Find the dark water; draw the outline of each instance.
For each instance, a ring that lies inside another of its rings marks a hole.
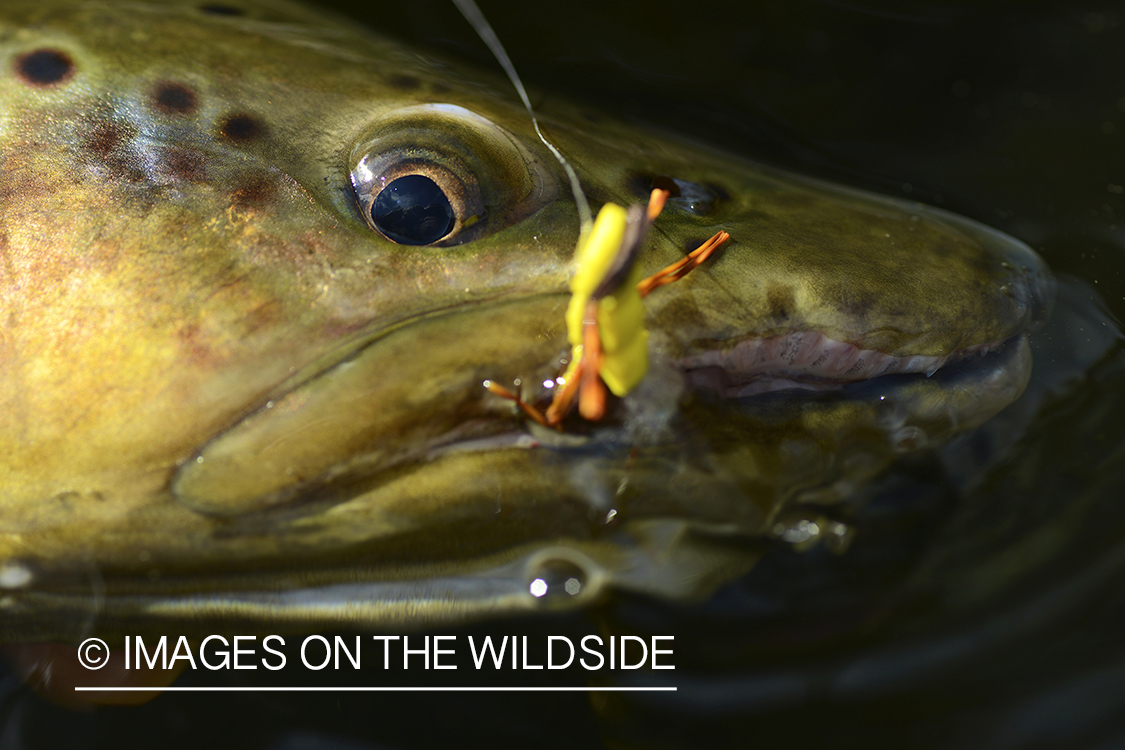
[[[954,210],[1017,236],[1043,254],[1060,278],[1060,300],[1052,323],[1034,339],[1036,368],[1028,393],[1000,417],[940,453],[913,457],[885,476],[853,518],[858,534],[846,554],[773,548],[753,571],[700,606],[676,606],[629,598],[579,616],[495,623],[453,633],[529,635],[604,633],[675,634],[677,693],[586,698],[580,694],[351,695],[168,695],[143,708],[67,714],[10,685],[2,704],[4,747],[224,746],[284,749],[482,747],[694,747],[1125,748],[1125,358],[1119,333],[1125,298],[1125,3],[836,1],[777,3],[610,3],[581,0],[553,6],[505,1],[482,4],[531,87],[598,102],[617,115],[687,133],[762,160]],[[398,7],[361,4],[346,11],[401,38],[487,66],[491,60],[454,9],[442,2],[405,2]],[[524,672],[518,684],[583,685],[584,674]],[[432,674],[398,672],[385,678],[391,684],[433,684]],[[277,682],[339,681],[303,672]],[[217,684],[212,675],[188,676],[180,684]],[[441,684],[480,683],[466,673]]]

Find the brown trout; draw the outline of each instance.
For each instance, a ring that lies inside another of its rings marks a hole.
[[[0,641],[76,641],[88,634],[208,632],[217,625],[292,631],[331,626],[383,628],[421,626],[530,610],[581,606],[622,588],[676,599],[700,597],[754,563],[754,539],[844,540],[847,526],[812,511],[848,498],[902,453],[933,446],[987,419],[1019,395],[1031,368],[1025,333],[1045,316],[1052,294],[1051,274],[1029,248],[986,227],[931,208],[785,174],[725,153],[614,123],[547,96],[537,102],[543,130],[574,166],[593,205],[642,203],[655,183],[675,190],[637,259],[644,273],[656,272],[722,229],[734,238],[702,267],[646,298],[650,373],[596,424],[571,416],[559,432],[538,426],[481,386],[491,379],[544,404],[569,356],[564,318],[579,220],[566,179],[505,80],[424,57],[341,19],[284,0],[129,2],[114,0],[5,0],[0,21]]]

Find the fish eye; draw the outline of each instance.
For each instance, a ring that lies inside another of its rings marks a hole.
[[[449,246],[461,244],[513,225],[542,207],[557,195],[556,184],[539,159],[509,133],[483,117],[455,105],[421,105],[402,109],[374,123],[352,154],[351,182],[358,209],[369,227],[394,243],[417,246]]]
[[[424,175],[414,174],[397,178],[388,184],[379,194],[371,207],[371,217],[377,229],[390,239],[401,244],[418,245],[430,244],[449,234],[456,224],[453,206],[436,182]]]

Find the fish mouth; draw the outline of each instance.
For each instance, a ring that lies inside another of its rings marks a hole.
[[[804,262],[799,252],[762,252],[751,242],[740,244],[711,271],[722,288],[723,262],[758,263],[765,267],[763,278],[740,282],[742,293],[729,296],[724,305],[728,310],[751,309],[745,328],[731,314],[714,322],[716,333],[688,326],[658,338],[690,388],[731,400],[782,390],[833,391],[855,384],[911,375],[930,377],[953,364],[969,370],[998,351],[1020,346],[1020,339],[1044,325],[1053,307],[1056,282],[1045,264],[1028,245],[978,222],[927,206],[923,215],[938,232],[930,257],[918,259],[933,266],[917,276],[908,266],[896,269],[901,279],[890,278],[882,296],[872,295],[846,281],[836,284],[836,277],[878,275],[879,269],[854,270],[864,259],[845,256],[816,268],[817,278],[803,289],[787,268]],[[835,286],[839,304],[834,308],[800,303],[800,296]],[[912,222],[918,219],[919,205],[882,197],[882,210],[900,211]],[[715,309],[723,307],[719,297],[707,290],[701,293]],[[946,246],[950,239],[969,250],[960,258]],[[831,188],[846,198],[856,194],[849,189]],[[806,182],[812,190],[822,186],[814,180]],[[960,282],[966,289],[947,288]],[[895,224],[887,223],[888,237]],[[882,225],[872,234],[884,234]]]
[[[929,377],[948,364],[965,360],[974,355],[985,355],[1008,344],[1010,339],[965,347],[943,355],[913,355],[897,356],[831,339],[816,331],[799,331],[773,338],[745,340],[729,348],[715,349],[679,360],[679,364],[691,388],[709,391],[727,398],[741,398],[783,389],[827,390],[838,389],[849,384],[894,375],[922,374]]]

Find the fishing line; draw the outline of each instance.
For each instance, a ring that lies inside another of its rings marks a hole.
[[[542,132],[526,91],[515,69],[502,44],[474,0],[452,0],[492,52],[505,71],[521,98],[529,114],[537,135],[564,168],[569,180],[581,222],[581,230],[584,234],[592,224],[592,217],[588,202],[579,182],[576,172],[560,151],[546,139]]]

